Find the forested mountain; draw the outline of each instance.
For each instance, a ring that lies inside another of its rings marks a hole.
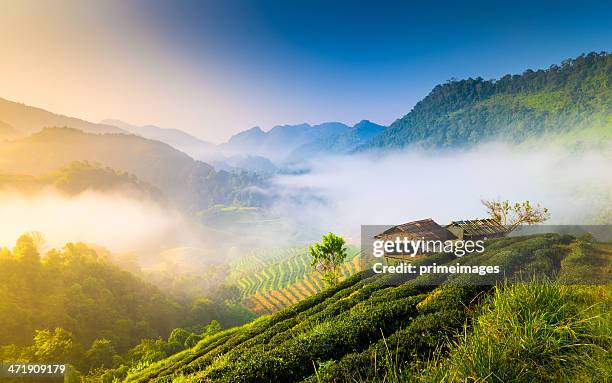
[[[516,143],[546,135],[555,136],[570,134],[573,145],[579,145],[581,141],[590,141],[612,140],[612,55],[608,53],[590,53],[576,58],[563,61],[560,66],[552,65],[546,70],[527,70],[521,75],[507,75],[497,80],[485,80],[480,78],[461,80],[452,80],[436,87],[406,115],[396,121],[386,130],[360,149],[383,148],[399,148],[413,144],[440,148],[471,145],[491,139],[501,139]]]
[[[26,193],[34,193],[39,192],[46,187],[50,187],[70,195],[74,195],[87,190],[106,191],[119,191],[125,194],[129,194],[139,198],[151,199],[161,203],[167,202],[163,193],[156,188],[141,181],[133,174],[118,172],[113,169],[93,163],[75,161],[66,167],[42,176],[20,175],[10,174],[4,175],[0,173],[0,189],[11,189]]]
[[[22,134],[27,134],[37,132],[46,127],[69,127],[92,133],[125,133],[125,131],[117,127],[104,124],[96,124],[76,118],[57,114],[38,108],[0,98],[0,120],[9,125]]]
[[[69,128],[47,128],[42,131],[21,139],[0,143],[0,172],[38,176],[46,174],[66,166],[74,161],[87,161],[101,164],[115,170],[133,174],[143,181],[162,191],[170,200],[189,210],[198,210],[206,208],[216,203],[238,203],[251,204],[260,202],[258,195],[252,194],[249,187],[262,181],[255,175],[229,173],[224,171],[217,172],[210,165],[196,160],[166,144],[132,135],[118,134],[92,134]]]
[[[216,147],[212,144],[180,130],[176,129],[161,128],[153,125],[137,126],[126,123],[122,121],[110,119],[101,121],[102,124],[114,126],[126,131],[140,136],[146,138],[159,141],[166,143],[175,148],[186,153],[192,157],[197,159],[201,159],[211,157],[216,151]]]
[[[461,264],[481,267],[499,265],[504,273],[483,275],[473,274],[377,274],[363,272],[277,313],[203,339],[193,348],[139,370],[134,368],[127,376],[127,382],[193,382],[200,381],[241,383],[278,382],[431,382],[484,381],[491,376],[499,377],[499,381],[516,381],[515,377],[522,377],[521,382],[546,381],[604,381],[611,376],[608,366],[609,328],[612,318],[608,313],[610,291],[608,287],[573,288],[556,284],[520,283],[511,286],[512,281],[524,281],[531,276],[554,279],[561,283],[589,282],[584,277],[593,277],[590,283],[605,283],[606,258],[612,250],[609,244],[598,244],[566,235],[545,234],[488,240],[484,253],[461,258]],[[453,254],[438,254],[413,262],[416,267],[428,265],[455,265],[458,260]]]

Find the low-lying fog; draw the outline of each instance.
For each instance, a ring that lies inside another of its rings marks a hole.
[[[109,193],[86,191],[75,196],[70,196],[50,188],[36,193],[20,193],[14,190],[0,190],[0,216],[3,222],[0,226],[0,246],[11,247],[19,236],[25,232],[38,231],[44,236],[47,247],[61,247],[68,242],[82,242],[101,245],[113,252],[127,252],[131,251],[154,252],[169,246],[175,246],[186,243],[194,244],[194,229],[191,223],[175,210],[162,207],[152,201],[135,199],[117,192]]]
[[[397,224],[417,219],[432,218],[442,225],[452,220],[481,218],[487,216],[481,199],[507,199],[514,202],[528,200],[548,208],[551,213],[550,224],[594,224],[609,221],[612,198],[612,150],[572,154],[553,148],[533,150],[514,148],[508,145],[493,143],[462,151],[437,151],[411,150],[389,154],[367,154],[322,158],[307,164],[310,170],[307,174],[279,176],[275,182],[283,197],[275,207],[281,214],[289,215],[302,227],[315,226],[321,231],[336,231],[352,237],[358,235],[361,224]]]
[[[333,230],[356,242],[361,224],[393,224],[430,217],[443,224],[452,220],[484,217],[486,212],[480,201],[486,199],[529,200],[549,208],[552,216],[549,223],[566,224],[587,224],[609,222],[612,197],[612,151],[601,151],[584,154],[568,154],[558,149],[518,150],[502,144],[488,144],[471,150],[435,152],[412,150],[384,155],[366,154],[319,158],[307,164],[310,170],[307,174],[277,176],[272,183],[274,191],[279,197],[272,211],[281,217],[286,229],[294,233],[303,233],[306,240],[314,240],[322,233]],[[165,249],[181,246],[203,248],[212,253],[221,246],[217,240],[205,238],[192,220],[171,209],[116,193],[109,194],[89,191],[70,197],[48,189],[32,196],[4,189],[0,194],[0,246],[12,247],[17,237],[25,232],[40,231],[50,247],[61,247],[64,243],[80,241],[97,244],[115,252],[137,251],[141,254],[158,253]],[[286,246],[281,232],[258,232],[258,238],[267,238],[270,245]]]

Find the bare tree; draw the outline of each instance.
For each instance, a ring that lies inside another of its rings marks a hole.
[[[489,216],[507,228],[509,233],[517,227],[524,224],[531,225],[543,222],[550,218],[550,214],[547,208],[542,207],[538,204],[534,206],[527,200],[523,202],[511,204],[508,200],[503,201],[495,200],[481,200],[482,203],[487,209]]]

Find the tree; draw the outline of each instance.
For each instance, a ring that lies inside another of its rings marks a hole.
[[[323,280],[327,285],[332,286],[338,283],[340,276],[339,267],[344,261],[347,255],[345,244],[345,239],[330,232],[326,235],[322,235],[322,242],[309,246],[308,251],[312,259],[311,266],[312,266],[323,275]]]
[[[91,369],[99,368],[101,367],[105,368],[109,368],[113,366],[113,358],[116,354],[115,348],[110,340],[106,339],[96,339],[92,344],[91,348],[84,354],[87,360]]]
[[[13,250],[13,253],[17,259],[30,263],[36,264],[40,262],[40,256],[35,239],[29,234],[24,234],[19,237]]]
[[[519,202],[512,204],[507,200],[503,201],[495,200],[482,200],[483,205],[487,208],[489,216],[507,228],[509,233],[517,227],[524,224],[531,225],[546,221],[551,216],[547,208],[541,207],[538,203],[535,207],[531,205],[529,201]]]
[[[72,333],[62,328],[56,328],[52,334],[48,329],[41,330],[37,330],[34,339],[33,351],[37,361],[46,362],[60,362],[70,360],[75,347],[74,341]]]

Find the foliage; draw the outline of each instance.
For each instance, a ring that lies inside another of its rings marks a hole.
[[[507,200],[502,201],[494,200],[482,200],[482,204],[485,206],[490,217],[507,228],[508,232],[512,231],[517,227],[524,224],[532,225],[546,221],[551,216],[547,208],[540,207],[540,205],[532,206],[528,200],[512,204]]]
[[[326,284],[331,286],[337,284],[340,278],[339,267],[345,261],[347,254],[347,250],[345,246],[345,240],[331,232],[326,235],[323,235],[321,243],[316,243],[308,247],[309,254],[312,258],[311,265],[323,275],[323,279]]]
[[[117,374],[123,376],[132,365],[142,360],[155,361],[180,351],[197,340],[220,331],[222,325],[233,325],[243,323],[242,312],[235,309],[229,301],[237,296],[235,289],[227,287],[215,300],[197,296],[193,301],[180,301],[176,298],[164,295],[152,285],[110,263],[104,255],[81,243],[69,243],[61,250],[50,250],[42,258],[38,249],[45,243],[37,232],[19,237],[12,251],[4,248],[0,251],[0,353],[0,360],[68,362],[75,367],[75,373],[106,374],[108,369],[114,368]],[[161,339],[169,335],[168,342]],[[206,302],[203,306],[197,302]]]

